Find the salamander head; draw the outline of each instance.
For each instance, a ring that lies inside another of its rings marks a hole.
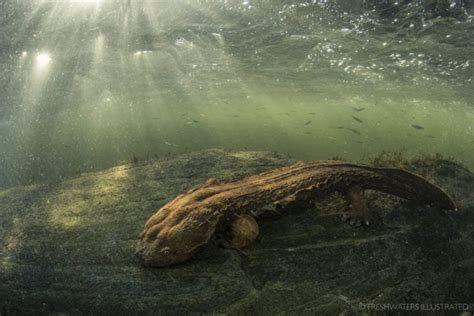
[[[139,242],[135,253],[144,266],[153,267],[163,267],[182,262],[188,260],[192,256],[193,252],[183,252],[181,248],[177,247],[171,242],[165,238],[158,236],[155,238],[146,237],[146,233]]]
[[[215,231],[215,227],[220,217],[220,213],[211,211],[208,209],[197,204],[187,205],[186,206],[174,204],[175,205],[167,205],[158,211],[147,223],[138,243],[136,254],[141,260],[144,266],[161,267],[167,266],[185,261],[189,259],[201,245],[207,243]]]

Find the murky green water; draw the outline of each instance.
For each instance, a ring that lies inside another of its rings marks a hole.
[[[65,0],[61,1],[13,1],[0,3],[0,186],[63,178],[76,173],[104,168],[126,161],[214,147],[220,148],[279,151],[300,159],[322,159],[338,156],[350,159],[363,159],[384,151],[404,151],[408,154],[425,153],[441,153],[474,168],[474,85],[473,81],[474,53],[474,21],[467,10],[463,19],[448,17],[411,19],[408,14],[382,19],[378,12],[363,7],[360,2],[330,1],[211,1],[185,0],[153,1]],[[461,5],[459,1],[450,3],[455,8]]]

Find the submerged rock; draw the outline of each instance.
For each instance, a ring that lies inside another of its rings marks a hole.
[[[85,174],[58,184],[43,184],[9,189],[0,193],[0,313],[138,313],[142,312],[169,313],[247,313],[272,314],[277,312],[292,313],[360,314],[371,312],[375,304],[471,303],[474,292],[474,174],[458,165],[444,160],[416,161],[406,167],[412,171],[423,175],[453,195],[460,206],[460,212],[451,213],[416,205],[394,197],[377,193],[369,194],[371,227],[352,227],[342,222],[340,198],[336,195],[323,201],[313,209],[298,209],[288,213],[259,219],[260,232],[257,241],[241,251],[221,248],[209,243],[189,262],[168,268],[156,269],[143,268],[134,256],[136,242],[146,220],[167,201],[212,177],[222,180],[236,179],[291,163],[286,157],[266,152],[231,152],[208,150],[167,159],[153,160],[125,165],[100,172]]]

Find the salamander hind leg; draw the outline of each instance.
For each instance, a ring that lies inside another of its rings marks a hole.
[[[364,190],[357,186],[349,189],[347,193],[348,202],[350,203],[345,219],[348,220],[351,225],[359,226],[364,225],[369,225],[368,216],[368,210],[364,194]]]
[[[226,248],[239,249],[247,246],[253,242],[257,237],[259,233],[259,228],[257,223],[253,217],[249,215],[240,215],[242,216],[237,216],[226,226],[226,230],[224,233],[220,242],[221,246]]]

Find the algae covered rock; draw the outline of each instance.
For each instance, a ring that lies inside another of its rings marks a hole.
[[[166,159],[157,159],[119,166],[105,171],[85,174],[60,183],[11,188],[0,193],[0,314],[29,313],[155,313],[159,314],[208,313],[245,314],[302,313],[361,314],[370,312],[377,304],[398,303],[426,304],[431,303],[470,304],[474,293],[474,175],[457,164],[440,159],[413,162],[406,166],[411,171],[422,174],[449,192],[461,206],[459,212],[453,213],[416,205],[391,196],[374,193],[369,194],[371,227],[352,227],[341,221],[341,204],[338,195],[329,197],[311,209],[296,209],[291,212],[259,219],[260,232],[257,241],[242,250],[223,249],[212,243],[207,245],[190,261],[183,264],[161,269],[144,269],[134,256],[135,247],[144,223],[157,209],[176,196],[211,178],[232,180],[292,163],[287,157],[267,152],[231,152],[209,150]],[[459,314],[467,307],[458,305]]]

